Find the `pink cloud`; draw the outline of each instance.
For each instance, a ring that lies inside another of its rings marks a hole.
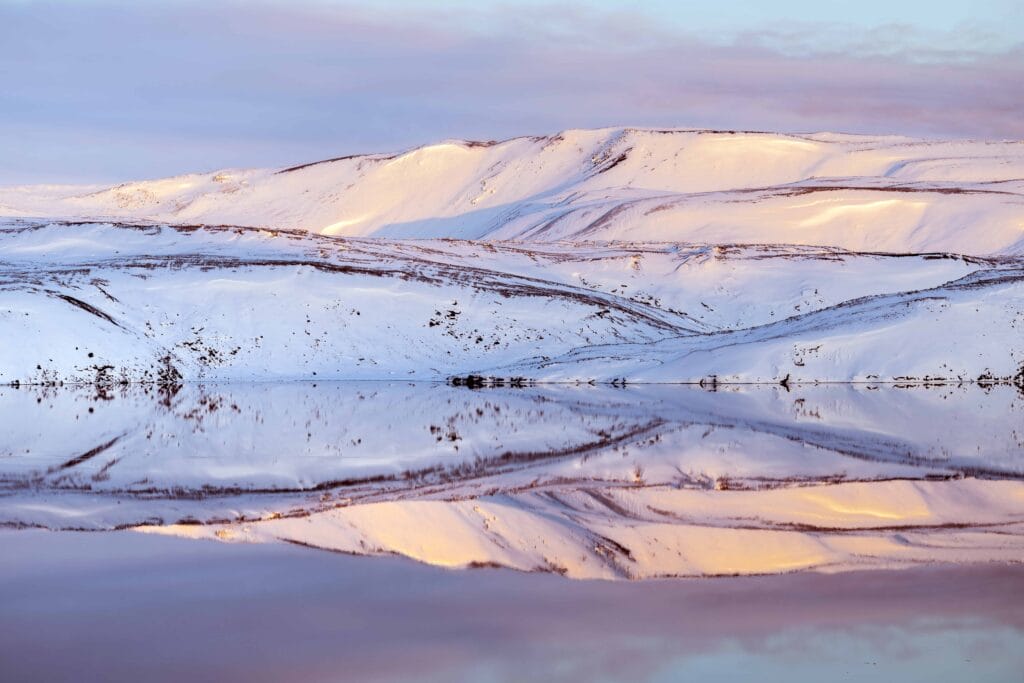
[[[835,131],[985,138],[1024,138],[1024,46],[998,52],[984,49],[984,35],[946,45],[906,27],[903,43],[898,28],[854,32],[831,48],[820,36],[837,36],[837,27],[800,26],[723,36],[702,36],[662,26],[636,13],[590,11],[575,5],[487,10],[368,10],[335,3],[151,4],[109,2],[74,4],[31,3],[0,6],[0,72],[6,85],[0,95],[0,182],[67,177],[127,177],[232,165],[272,165],[349,152],[394,149],[447,137],[496,138],[576,127],[616,125],[687,126],[792,131]]]

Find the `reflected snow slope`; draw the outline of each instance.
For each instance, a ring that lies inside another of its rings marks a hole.
[[[887,567],[936,562],[1019,561],[1024,554],[1024,399],[1014,386],[917,388],[865,386],[718,387],[717,391],[677,386],[554,386],[472,390],[435,383],[323,382],[85,388],[0,388],[3,428],[0,444],[0,518],[6,525],[72,529],[138,528],[143,531],[235,541],[281,541],[358,554],[400,554],[441,566],[499,565],[584,578],[634,578]]]

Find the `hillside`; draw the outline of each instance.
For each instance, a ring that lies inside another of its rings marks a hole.
[[[1024,299],[1020,261],[933,255],[894,256],[791,246],[721,247],[633,243],[529,245],[485,242],[351,239],[245,228],[192,228],[126,224],[17,223],[0,228],[0,333],[7,342],[0,348],[0,382],[22,384],[170,382],[181,380],[354,379],[444,379],[472,374],[551,380],[736,381],[969,381],[982,377],[1010,381],[1024,362]]]
[[[26,186],[0,189],[0,215],[151,221],[178,224],[223,224],[305,230],[321,234],[343,236],[549,241],[612,240],[724,243],[772,243],[831,246],[864,251],[917,252],[940,251],[982,255],[1021,252],[1024,247],[1024,144],[1017,142],[928,141],[904,138],[825,134],[805,135],[626,128],[566,131],[555,136],[518,138],[501,142],[450,141],[398,153],[351,156],[281,169],[227,170],[105,187]]]
[[[224,171],[107,187],[19,187],[0,190],[0,335],[0,383],[34,384],[296,379],[447,379],[470,374],[543,381],[746,382],[882,381],[897,382],[1024,382],[1024,145],[1018,142],[927,141],[893,137],[606,129],[487,143],[449,142],[400,153],[345,157],[282,169]]]

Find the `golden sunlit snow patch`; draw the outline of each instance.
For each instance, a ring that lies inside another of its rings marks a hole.
[[[719,491],[682,490],[668,487],[632,487],[597,490],[552,489],[558,496],[546,496],[540,491],[497,498],[445,501],[402,500],[345,507],[301,517],[244,524],[243,534],[234,534],[232,525],[138,527],[141,532],[259,542],[285,541],[356,554],[398,554],[436,566],[459,567],[499,565],[526,571],[556,571],[572,578],[635,579],[674,576],[710,576],[763,574],[815,569],[826,571],[900,567],[918,563],[1020,561],[1024,556],[1024,482],[967,479],[947,481],[907,481],[857,482],[763,490]],[[608,502],[590,510],[581,501],[596,494]]]

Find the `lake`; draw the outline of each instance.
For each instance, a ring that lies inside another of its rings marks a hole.
[[[1013,680],[1024,667],[1024,568],[1024,398],[1015,387],[851,385],[693,387],[680,385],[495,387],[474,390],[431,383],[299,382],[158,386],[0,388],[0,539],[0,658],[5,680],[74,680],[83,667],[105,672],[107,680],[462,680],[520,680],[542,673],[557,680],[749,680],[817,681],[840,672],[843,680]]]

